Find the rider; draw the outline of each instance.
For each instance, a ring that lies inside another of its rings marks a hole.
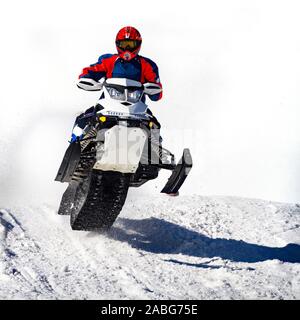
[[[162,88],[161,82],[160,81],[158,67],[153,61],[148,58],[138,55],[141,47],[142,38],[138,30],[130,26],[125,26],[117,34],[115,42],[118,54],[105,54],[100,56],[97,63],[93,64],[88,67],[84,68],[78,79],[87,78],[98,81],[102,78],[125,78],[141,82],[142,84],[147,83],[153,83],[157,84]],[[162,97],[162,92],[154,95],[149,95],[149,98],[153,101],[159,101]],[[160,128],[160,124],[148,108],[148,113],[152,116],[154,121],[157,125],[158,129]],[[95,107],[93,107],[85,111],[85,114],[93,111]],[[80,121],[80,115],[76,122]],[[80,89],[80,84],[77,85]]]

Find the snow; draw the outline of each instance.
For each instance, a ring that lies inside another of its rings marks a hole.
[[[206,197],[195,195],[170,198],[165,195],[135,198],[132,189],[122,212],[111,230],[105,233],[71,231],[68,216],[57,216],[55,207],[47,205],[36,207],[32,206],[1,210],[1,248],[0,299],[300,299],[300,235],[299,228],[300,208],[295,205],[270,202],[261,200],[229,197]]]
[[[0,298],[5,299],[281,299],[300,299],[300,293],[300,216],[300,190],[299,167],[300,160],[299,91],[300,76],[299,1],[255,0],[205,1],[197,0],[165,2],[152,0],[151,9],[143,10],[140,1],[132,0],[129,8],[111,11],[111,3],[92,0],[88,4],[78,1],[69,2],[28,0],[7,2],[1,6],[0,33],[2,46],[0,62],[1,71],[0,164]],[[113,39],[119,28],[127,24],[134,25],[141,31],[144,40],[141,53],[157,62],[164,89],[164,100],[149,106],[162,124],[163,144],[179,157],[183,148],[190,147],[194,166],[177,199],[158,195],[170,173],[163,171],[157,179],[131,191],[123,210],[111,231],[105,234],[71,231],[68,218],[56,215],[60,197],[67,186],[53,181],[65,150],[76,114],[95,103],[99,94],[78,90],[74,84],[82,68],[95,61],[100,54],[115,51]],[[122,2],[115,0],[115,8],[124,7]]]

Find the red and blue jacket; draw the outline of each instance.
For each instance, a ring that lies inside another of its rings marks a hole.
[[[144,83],[148,82],[157,83],[162,87],[159,77],[159,73],[157,65],[153,61],[148,58],[140,56],[139,55],[129,61],[126,61],[120,58],[118,54],[106,54],[100,56],[97,63],[93,64],[88,67],[83,69],[82,73],[78,78],[90,78],[96,81],[100,80],[102,77],[111,78],[126,78]],[[162,98],[162,93],[154,95],[148,97],[153,101],[156,101]]]

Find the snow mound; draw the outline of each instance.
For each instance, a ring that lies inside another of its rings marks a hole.
[[[56,215],[57,209],[46,205],[35,207],[18,207],[0,210],[0,299],[300,299],[300,209],[297,205],[230,197],[215,197],[187,196],[172,198],[162,195],[134,199],[129,192],[129,197],[119,217],[110,231],[105,233],[89,232],[75,232],[70,229],[68,217]]]

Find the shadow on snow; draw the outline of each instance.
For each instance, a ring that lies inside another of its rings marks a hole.
[[[209,258],[218,257],[238,262],[246,262],[250,263],[263,261],[277,259],[283,262],[300,263],[300,245],[294,244],[288,244],[287,246],[280,248],[264,246],[231,239],[214,238],[210,238],[197,232],[167,221],[155,218],[136,220],[124,218],[119,218],[114,226],[111,230],[107,232],[107,236],[119,241],[126,242],[135,248],[153,253],[162,254],[182,254],[195,257]]]

